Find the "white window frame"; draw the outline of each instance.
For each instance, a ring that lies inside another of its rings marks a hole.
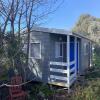
[[[55,42],[55,58],[59,58],[62,57],[63,59],[63,45],[62,46],[62,56],[60,56],[60,54],[58,56],[57,46],[59,43],[59,50],[60,48],[60,44],[61,44],[65,44],[63,43],[67,44],[67,42]],[[67,46],[66,48],[66,53],[67,51]],[[60,53],[60,51],[58,52]]]
[[[36,59],[41,59],[42,55],[41,54],[41,42],[34,42],[30,42],[29,54],[29,58]],[[39,57],[31,57],[31,45],[32,43],[35,44],[40,44],[40,53]]]

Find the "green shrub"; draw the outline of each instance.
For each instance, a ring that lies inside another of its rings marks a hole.
[[[53,90],[50,89],[48,85],[44,84],[37,84],[39,85],[34,85],[31,90],[30,93],[30,98],[29,96],[30,100],[38,100],[38,97],[45,98],[47,98],[54,93]]]
[[[80,86],[76,87],[76,88],[72,96],[70,97],[72,97],[71,100],[100,100],[100,79],[94,79],[92,80],[88,80],[87,83],[88,85],[84,87]]]
[[[93,62],[95,66],[96,67],[100,68],[100,46],[99,45],[95,45],[94,53],[93,58]]]

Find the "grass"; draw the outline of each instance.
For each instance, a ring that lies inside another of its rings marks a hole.
[[[84,82],[80,85],[77,85],[75,88],[74,93],[72,93],[71,100],[100,100],[100,69],[95,68],[97,69],[93,69],[95,70],[88,72],[85,76],[85,80],[84,78],[85,84],[83,84]]]
[[[99,68],[95,68],[93,69],[88,71],[88,73],[83,77],[85,78],[81,78],[80,81],[76,82],[72,88],[72,92],[70,94],[66,94],[68,93],[63,91],[65,90],[61,91],[60,90],[59,96],[61,96],[62,92],[64,96],[65,94],[65,99],[58,99],[61,100],[100,100],[100,69]],[[58,100],[57,98],[56,100]]]
[[[75,92],[73,94],[71,99],[74,100],[100,100],[100,93],[99,95],[100,91],[100,79],[96,79],[94,80],[88,80],[87,85],[84,87],[80,86],[76,87]]]
[[[66,93],[68,92],[64,90],[60,91],[55,91],[50,90],[50,87],[48,85],[40,84],[32,85],[31,90],[29,93],[29,100],[41,100],[38,98],[43,98],[47,99],[49,97],[51,98],[47,100],[54,100],[52,97],[55,96],[58,96],[58,98],[54,99],[57,100],[100,100],[100,68],[96,67],[98,68],[94,68],[88,71],[88,73],[84,76],[83,81],[81,78],[79,82],[75,82],[77,83],[72,87],[72,92],[69,94]],[[0,76],[0,80],[6,80],[7,78],[7,76],[5,72],[4,75],[3,74],[1,78]],[[55,94],[54,96],[54,91],[55,93]]]
[[[72,92],[69,94],[68,95],[66,90],[56,91],[54,92],[56,93],[55,96],[57,96],[58,98],[55,97],[56,99],[51,98],[53,99],[51,100],[95,100],[100,100],[100,69],[98,68],[94,68],[96,69],[89,70],[89,72],[85,75],[83,79],[84,80],[83,82],[81,78],[79,82],[75,82],[77,83],[72,87]],[[33,98],[29,100],[40,100],[37,98],[37,94],[42,93],[42,95],[45,95],[43,96],[48,97],[50,94],[52,97],[52,94],[54,91],[50,91],[50,87],[49,89],[47,85],[36,85],[35,87],[35,84],[32,88],[32,91],[30,92],[30,96]],[[51,99],[47,99],[50,100]],[[54,93],[53,95],[54,96]]]

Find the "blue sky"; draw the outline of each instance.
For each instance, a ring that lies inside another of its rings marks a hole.
[[[78,19],[81,14],[89,14],[96,17],[100,17],[100,0],[65,0],[65,1],[61,6],[54,14],[50,15],[49,16],[46,23],[41,26],[52,28],[59,28],[68,30],[72,30],[70,29],[74,26]]]

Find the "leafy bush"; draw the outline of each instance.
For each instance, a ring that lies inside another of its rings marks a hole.
[[[54,93],[53,90],[50,89],[48,85],[44,84],[37,84],[39,85],[34,85],[31,90],[29,94],[31,94],[29,96],[29,100],[39,100],[39,98],[45,99],[52,95]]]
[[[75,86],[74,89],[75,89],[74,92],[73,91],[71,98],[72,96],[71,100],[100,100],[100,69],[94,68],[94,70],[86,75],[85,76],[85,85],[80,85]],[[84,82],[82,83],[83,84]]]
[[[100,79],[98,80],[93,80],[88,82],[88,86],[85,86],[85,88],[80,87],[82,86],[77,87],[77,88],[74,93],[71,99],[74,100],[100,100],[100,94],[99,96],[100,90]]]
[[[100,56],[96,53],[94,53],[94,59],[93,64],[94,62],[95,67],[100,67]]]
[[[95,45],[94,54],[93,58],[93,62],[96,68],[97,66],[99,69],[100,65],[100,46],[99,45]]]

